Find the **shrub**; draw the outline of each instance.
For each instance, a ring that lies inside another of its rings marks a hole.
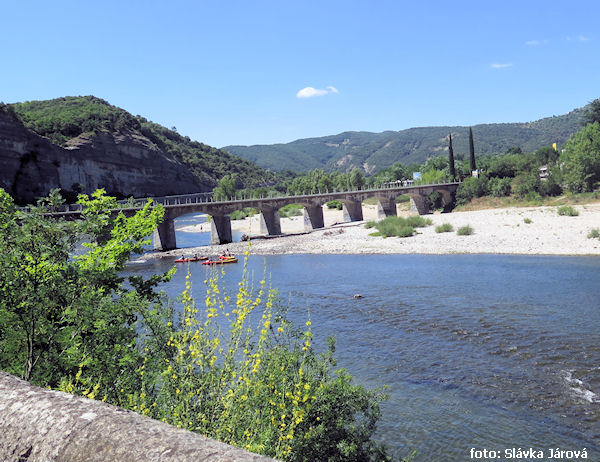
[[[540,185],[540,180],[538,175],[534,173],[526,173],[518,175],[513,181],[512,184],[512,190],[516,196],[520,198],[524,198],[530,193],[537,193],[539,189]]]
[[[413,227],[424,227],[428,226],[432,224],[432,220],[429,218],[424,218],[418,215],[413,215],[403,219],[403,222],[407,225]]]
[[[491,195],[495,197],[502,197],[509,196],[511,192],[511,186],[512,178],[491,178],[489,181]]]
[[[257,210],[253,208],[242,208],[244,209],[237,210],[233,212],[229,215],[231,220],[240,220],[258,213],[258,210]]]
[[[524,199],[528,202],[533,202],[542,204],[541,203],[541,195],[536,191],[530,191],[525,195]]]
[[[438,233],[451,232],[453,231],[453,227],[452,225],[448,223],[445,223],[440,225],[435,228],[435,232]]]
[[[467,225],[459,228],[458,227],[457,234],[462,236],[467,235],[471,235],[474,233],[474,229],[471,226]]]
[[[405,194],[398,196],[395,201],[397,203],[403,203],[410,202],[410,195],[406,194]]]
[[[555,175],[553,175],[545,181],[541,181],[539,189],[540,195],[545,196],[557,196],[561,194],[563,190],[559,183],[554,179]]]
[[[279,209],[279,214],[282,218],[302,215],[302,212],[303,206],[298,204],[289,204]]]
[[[425,219],[419,216],[411,216],[406,218],[394,216],[392,216],[378,222],[374,225],[382,236],[386,237],[390,237],[394,236],[399,237],[408,237],[414,235],[416,232],[414,228],[419,227],[424,227],[429,225],[432,223],[431,219]]]
[[[600,229],[598,228],[595,228],[591,229],[587,236],[587,238],[596,238],[600,239]]]
[[[484,176],[478,177],[480,178],[469,177],[464,180],[459,186],[456,193],[456,201],[458,205],[465,204],[474,198],[484,196],[489,194],[489,184],[488,179]]]
[[[533,221],[529,218],[524,218],[524,223],[527,224],[531,224],[532,222]]]
[[[578,216],[579,212],[571,206],[561,206],[557,208],[557,213],[562,216]]]
[[[365,228],[368,229],[372,228],[376,226],[376,222],[374,221],[369,221],[365,223]]]
[[[327,202],[326,205],[329,209],[333,209],[342,210],[343,206],[343,204],[341,201],[337,200],[334,200]]]
[[[408,237],[412,236],[416,233],[415,229],[409,226],[402,226],[396,230],[395,235],[398,237]]]
[[[191,283],[188,276],[182,297],[183,309],[182,319],[164,347],[173,352],[157,377],[160,383],[158,387],[140,370],[143,379],[149,380],[139,394],[131,397],[131,404],[145,414],[176,426],[189,429],[230,444],[282,460],[329,460],[333,461],[388,460],[385,449],[371,439],[380,413],[379,402],[386,397],[379,391],[371,391],[352,383],[352,377],[344,370],[333,372],[335,341],[329,339],[329,351],[320,355],[314,350],[310,319],[302,329],[295,329],[285,317],[285,312],[279,308],[276,291],[269,289],[263,279],[256,288],[251,286],[245,269],[236,294],[229,298],[220,286],[220,275],[216,270],[208,279],[201,310],[191,296]]]

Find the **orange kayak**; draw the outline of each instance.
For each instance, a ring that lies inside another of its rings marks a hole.
[[[203,265],[215,265],[219,264],[236,263],[238,262],[238,259],[234,257],[225,257],[227,258],[222,258],[218,260],[207,260],[202,262]]]

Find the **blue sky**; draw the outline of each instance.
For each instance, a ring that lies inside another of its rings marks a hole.
[[[13,102],[92,94],[123,108],[213,146],[286,142],[301,138],[334,134],[349,130],[380,131],[432,125],[469,125],[498,122],[524,122],[567,112],[600,97],[600,38],[598,23],[600,4],[597,0],[443,1],[251,1],[80,1],[36,1],[2,2],[0,35],[0,102]]]

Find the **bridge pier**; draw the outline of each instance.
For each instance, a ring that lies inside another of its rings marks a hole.
[[[395,199],[388,199],[378,198],[377,213],[378,219],[383,219],[390,216],[397,216],[397,212]]]
[[[354,200],[344,200],[343,203],[343,218],[344,222],[362,221],[363,219],[362,202]]]
[[[410,210],[418,212],[420,216],[429,213],[429,208],[428,197],[419,194],[415,195],[410,194]]]
[[[324,226],[324,220],[322,206],[318,205],[312,206],[304,206],[304,227],[305,231],[309,231],[314,229],[323,228]]]
[[[455,201],[453,195],[453,194],[446,190],[442,190],[438,192],[440,192],[442,196],[442,200],[443,212],[446,213],[450,212],[452,209]]]
[[[229,215],[211,215],[211,245],[227,244],[232,242],[232,235],[231,224]]]
[[[278,210],[274,209],[269,210],[261,210],[260,219],[260,231],[263,235],[265,233],[269,235],[281,235],[281,227],[280,218]]]
[[[165,216],[164,221],[158,225],[157,229],[153,233],[154,250],[164,251],[176,249],[176,238],[174,226],[174,220]]]

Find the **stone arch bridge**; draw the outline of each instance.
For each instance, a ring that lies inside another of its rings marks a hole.
[[[344,222],[363,221],[362,200],[373,198],[378,201],[378,214],[380,218],[396,215],[396,197],[406,194],[411,197],[411,209],[422,215],[428,213],[428,196],[434,192],[441,193],[443,207],[447,208],[453,201],[459,182],[435,184],[403,186],[395,185],[378,188],[352,191],[319,193],[317,194],[213,201],[207,194],[193,194],[152,198],[154,202],[163,206],[165,210],[164,219],[154,234],[154,249],[159,250],[171,250],[176,248],[176,239],[174,221],[177,217],[192,213],[205,213],[211,217],[211,244],[223,244],[232,242],[232,234],[229,214],[240,209],[250,207],[258,209],[261,215],[261,231],[269,235],[281,235],[279,209],[290,204],[299,204],[304,206],[304,221],[306,230],[324,228],[323,205],[335,199],[343,203]],[[79,215],[79,206],[70,206],[68,210],[52,214],[72,219]],[[121,210],[127,214],[133,214],[146,199],[136,199],[136,205]]]

